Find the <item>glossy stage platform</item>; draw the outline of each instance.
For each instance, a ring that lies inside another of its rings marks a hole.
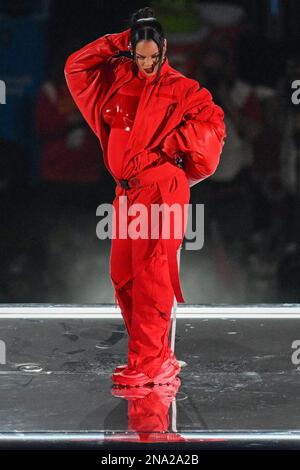
[[[297,352],[300,344],[300,305],[200,306],[188,305],[178,306],[175,349],[176,357],[187,364],[182,370],[178,381],[170,387],[157,387],[131,391],[127,395],[114,388],[110,376],[115,366],[126,362],[127,337],[119,310],[110,305],[96,305],[2,304],[0,308],[0,404],[0,449],[24,448],[131,449],[160,446],[179,449],[240,448],[300,448],[300,369]]]

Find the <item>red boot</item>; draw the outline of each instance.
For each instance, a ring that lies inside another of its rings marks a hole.
[[[152,378],[145,374],[137,371],[134,369],[126,368],[122,371],[118,373],[113,374],[112,377],[113,382],[119,385],[128,386],[141,386],[154,384],[163,384],[172,382],[177,375],[179,374],[180,370],[180,365],[174,365],[169,358],[163,363],[159,372],[156,376]]]
[[[173,351],[171,349],[170,351],[170,355],[169,357],[171,361],[176,367],[180,366],[180,365],[175,356]],[[123,370],[129,366],[126,364],[122,364],[124,365],[117,366],[114,370],[114,374],[117,374],[123,371],[125,371]]]
[[[175,377],[172,382],[162,385],[151,385],[135,387],[127,387],[115,385],[114,384],[111,390],[111,394],[116,397],[123,398],[129,401],[144,398],[151,394],[155,394],[155,398],[153,403],[152,408],[154,407],[158,400],[166,405],[170,405],[171,401],[175,398],[181,383],[180,377]]]
[[[117,366],[114,370],[114,374],[122,372],[124,369],[128,367],[128,365],[126,364],[122,364],[124,365]]]

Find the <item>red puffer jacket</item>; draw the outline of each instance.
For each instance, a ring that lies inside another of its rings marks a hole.
[[[125,153],[128,158],[144,152],[162,151],[175,163],[175,157],[183,156],[184,168],[191,187],[213,174],[217,168],[226,135],[223,110],[215,104],[209,91],[199,85],[197,81],[186,77],[170,66],[167,57],[162,66],[159,82],[148,81],[142,92],[134,123]],[[70,91],[78,107],[88,123],[100,140],[105,165],[110,172],[107,155],[109,128],[103,120],[101,112],[104,105],[121,86],[133,78],[134,70],[132,59],[125,57],[113,57],[121,51],[127,51],[130,39],[130,28],[120,33],[107,34],[88,44],[68,57],[65,67],[65,76]]]

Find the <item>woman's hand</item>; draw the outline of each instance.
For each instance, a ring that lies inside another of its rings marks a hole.
[[[131,50],[130,38],[131,28],[129,28],[119,33],[116,33],[109,36],[111,38],[109,39],[113,41],[114,46],[116,46],[118,50],[117,52],[130,52]]]

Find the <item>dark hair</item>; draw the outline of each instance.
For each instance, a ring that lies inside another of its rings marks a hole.
[[[149,7],[145,7],[138,10],[130,16],[130,22],[131,31],[130,36],[130,40],[133,52],[133,57],[136,61],[136,46],[139,41],[144,40],[153,40],[157,44],[159,51],[159,57],[158,68],[154,82],[155,83],[157,82],[160,76],[163,58],[163,50],[164,40],[165,36],[163,28],[161,24],[155,17],[154,10]],[[144,19],[146,21],[137,21]],[[148,20],[146,18],[154,18]]]

